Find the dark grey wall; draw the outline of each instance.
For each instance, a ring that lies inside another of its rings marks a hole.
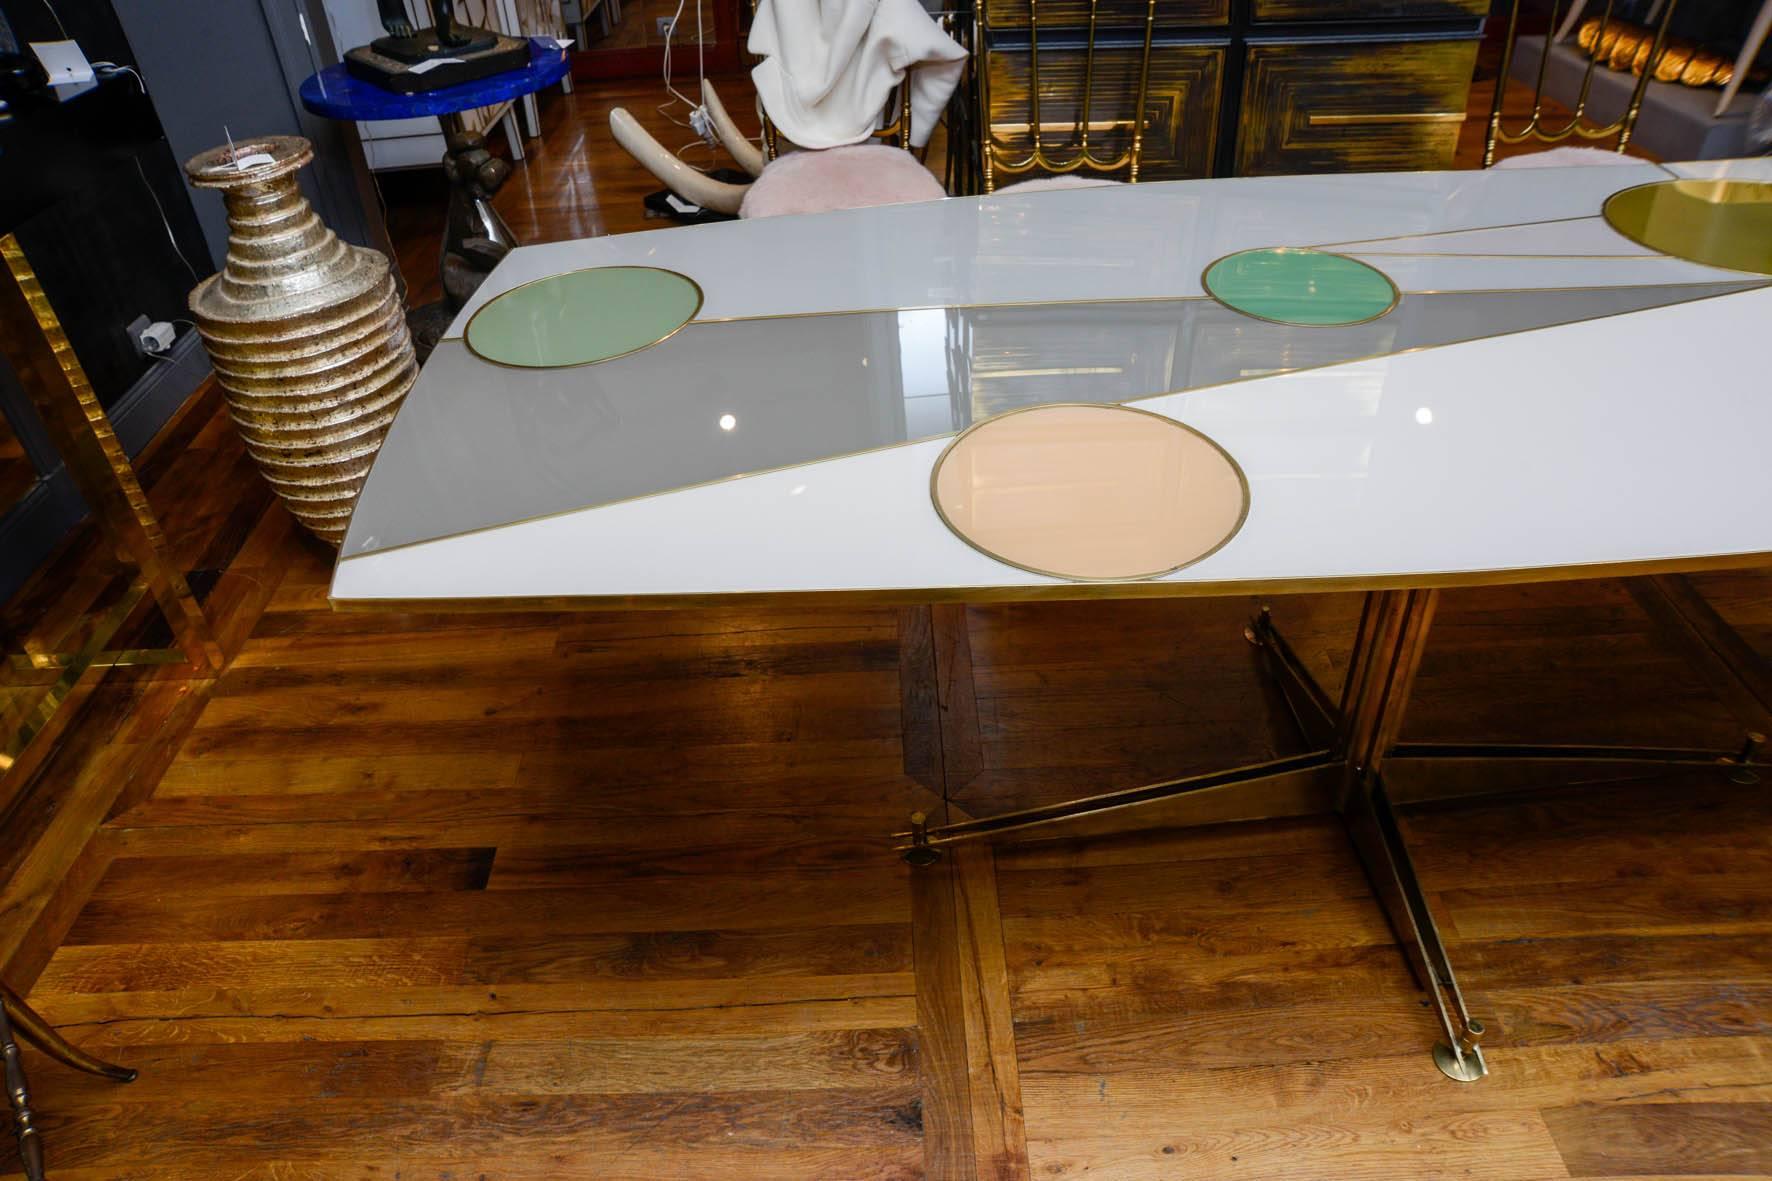
[[[385,232],[353,125],[313,116],[301,108],[295,92],[303,78],[336,58],[318,0],[112,0],[150,91],[168,140],[180,162],[226,141],[224,126],[238,139],[271,134],[304,136],[314,144],[315,160],[302,174],[303,186],[321,218],[347,241],[386,250]],[[193,192],[193,201],[217,265],[226,255],[226,224],[221,197],[213,192]]]

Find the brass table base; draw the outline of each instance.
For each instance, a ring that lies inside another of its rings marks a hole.
[[[897,851],[912,868],[933,866],[948,848],[969,841],[1014,841],[1124,833],[1133,812],[1152,825],[1201,823],[1186,812],[1188,802],[1246,792],[1248,805],[1237,820],[1329,810],[1338,812],[1418,986],[1431,996],[1443,1038],[1432,1050],[1433,1062],[1449,1080],[1475,1083],[1489,1073],[1480,1045],[1487,1029],[1470,1013],[1413,862],[1382,771],[1390,763],[1587,765],[1714,768],[1738,783],[1759,782],[1765,726],[1772,717],[1772,673],[1677,575],[1633,581],[1631,588],[1667,638],[1674,640],[1748,729],[1741,748],[1728,752],[1675,748],[1401,743],[1401,726],[1438,598],[1436,590],[1389,590],[1367,594],[1339,705],[1320,686],[1277,630],[1265,606],[1244,631],[1254,648],[1272,710],[1289,720],[1306,751],[1268,762],[931,828],[922,814],[914,815]],[[1180,815],[1162,819],[1164,804]]]

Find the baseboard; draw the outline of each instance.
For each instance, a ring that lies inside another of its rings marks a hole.
[[[0,519],[0,603],[9,598],[32,574],[64,536],[86,513],[86,508],[65,465],[58,465]],[[187,330],[174,344],[163,361],[157,362],[111,408],[110,417],[115,433],[131,457],[136,456],[203,382],[211,368],[196,332]]]

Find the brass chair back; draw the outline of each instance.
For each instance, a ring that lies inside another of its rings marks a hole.
[[[975,0],[973,51],[978,147],[984,192],[993,192],[1001,175],[1013,177],[1036,171],[1050,174],[1127,172],[1130,183],[1138,182],[1143,150],[1157,0],[1145,0],[1135,91],[1128,115],[1105,120],[1094,119],[1098,55],[1109,49],[1122,53],[1128,46],[1124,43],[1098,46],[1101,0],[1088,0],[1083,44],[1082,95],[1068,134],[1059,142],[1048,141],[1042,113],[1040,35],[1041,0],[1027,0],[1028,142],[1026,147],[1004,142],[992,120],[991,67],[993,54],[1001,51],[994,43],[990,12],[992,4],[1004,0]],[[1112,134],[1130,131],[1127,145],[1114,156],[1098,155],[1101,140],[1091,141],[1096,132]]]
[[[1494,163],[1498,146],[1532,141],[1553,144],[1575,138],[1594,142],[1616,136],[1615,151],[1625,153],[1633,134],[1647,88],[1666,47],[1668,31],[1678,0],[1663,0],[1654,29],[1654,38],[1622,117],[1603,125],[1592,124],[1588,109],[1592,83],[1602,55],[1596,51],[1589,55],[1572,115],[1558,128],[1549,127],[1545,110],[1547,76],[1558,29],[1575,15],[1563,4],[1553,0],[1535,80],[1530,114],[1525,123],[1512,131],[1503,126],[1503,108],[1519,33],[1520,0],[1512,0],[1499,70],[1488,125],[1483,162],[1485,169]],[[1613,22],[1614,0],[1605,0],[1595,39],[1596,48]],[[1567,0],[1577,10],[1586,0]]]

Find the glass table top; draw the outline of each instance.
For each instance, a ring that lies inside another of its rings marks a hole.
[[[1688,300],[1733,289],[1745,284],[1685,284],[1653,288],[1411,295],[1384,318],[1347,327],[1291,326],[1254,319],[1206,298],[920,309],[693,322],[654,347],[580,368],[512,368],[483,361],[457,340],[440,343],[389,433],[356,514],[345,555],[363,553],[950,434],[1004,411],[1059,402],[1116,402]]]

